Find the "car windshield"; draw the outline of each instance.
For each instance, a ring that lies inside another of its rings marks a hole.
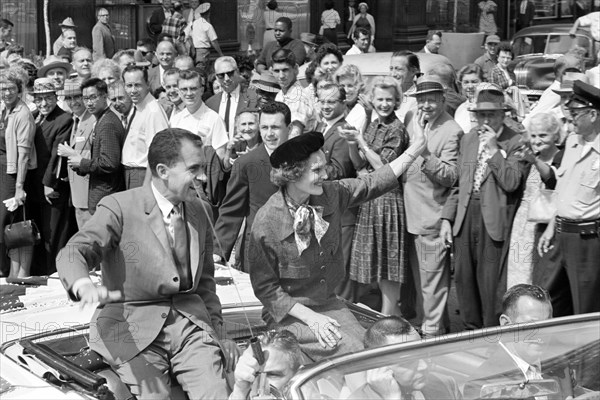
[[[576,47],[581,48],[581,52],[585,54],[585,57],[589,57],[589,51],[591,47],[591,42],[586,36],[578,35],[574,38],[566,34],[545,34],[543,35],[537,35],[523,36],[515,38],[513,42],[513,49],[515,56],[538,53],[543,54],[564,54]]]
[[[584,36],[579,35],[574,38],[568,35],[549,35],[547,44],[545,52],[547,54],[564,54],[577,47],[581,48],[581,52],[585,52],[583,56],[588,57],[589,50],[591,46],[589,39]]]
[[[391,395],[394,387],[400,388],[403,393],[413,392],[414,398],[472,399],[477,398],[524,398],[543,395],[547,398],[559,398],[576,397],[600,389],[600,333],[598,329],[598,313],[594,319],[581,322],[548,326],[525,325],[507,329],[491,328],[454,335],[442,341],[430,340],[414,344],[394,345],[367,351],[336,359],[332,364],[296,386],[292,383],[288,397],[310,399],[385,398]],[[528,363],[538,368],[536,375],[527,368]],[[416,392],[422,392],[420,397]]]

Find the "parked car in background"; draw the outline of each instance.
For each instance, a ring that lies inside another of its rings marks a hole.
[[[528,96],[530,100],[537,100],[542,93],[555,79],[553,68],[554,63],[557,58],[571,51],[581,52],[583,59],[583,65],[586,70],[598,64],[597,54],[600,47],[600,43],[594,40],[588,28],[580,28],[575,36],[568,34],[573,24],[550,24],[548,25],[538,25],[525,28],[516,33],[513,38],[512,46],[515,57],[509,68],[515,72],[517,86],[521,88],[522,92]]]
[[[369,53],[344,56],[343,64],[354,64],[359,68],[364,80],[367,87],[375,76],[386,75],[390,75],[390,62],[393,52],[377,52],[375,53]],[[452,65],[448,58],[442,55],[422,53],[415,53],[419,59],[421,72],[425,73],[434,65],[441,63]],[[305,72],[307,63],[299,68],[298,80],[305,86],[307,86]]]

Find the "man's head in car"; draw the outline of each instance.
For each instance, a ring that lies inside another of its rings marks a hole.
[[[402,318],[395,316],[391,316],[380,319],[376,322],[365,332],[364,343],[365,348],[372,348],[421,340],[420,335],[408,321]],[[427,375],[427,363],[423,360],[414,360],[411,362],[403,362],[389,367],[393,373],[393,376],[402,389],[411,390],[420,390],[425,386]]]
[[[289,331],[283,330],[278,332],[274,331],[268,331],[262,341],[262,348],[265,361],[262,367],[255,357],[251,347],[247,348],[240,358],[235,368],[235,384],[229,399],[247,399],[253,385],[259,383],[260,373],[264,373],[266,377],[266,385],[267,391],[270,386],[280,392],[294,375],[301,365],[302,357],[298,341],[295,335]]]
[[[503,297],[502,309],[502,313],[500,317],[500,326],[519,324],[525,324],[530,325],[536,322],[552,318],[552,305],[548,293],[539,286],[526,284],[519,284],[510,288]],[[516,340],[509,340],[505,344],[521,358],[530,364],[537,362],[548,345],[543,339],[534,335],[524,335]]]

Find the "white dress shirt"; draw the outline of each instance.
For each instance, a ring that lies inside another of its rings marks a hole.
[[[219,114],[207,107],[203,102],[199,109],[195,112],[192,115],[187,108],[171,116],[170,123],[172,128],[179,128],[186,129],[202,138],[203,142],[212,146],[216,150],[224,146],[228,143],[229,139],[224,123]]]

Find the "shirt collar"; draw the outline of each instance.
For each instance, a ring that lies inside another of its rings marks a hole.
[[[174,206],[171,202],[162,195],[155,186],[153,182],[151,182],[151,186],[152,192],[156,200],[158,206],[162,214],[165,219],[169,217]]]
[[[234,90],[230,93],[232,99],[238,99],[240,95],[241,89],[241,85],[239,82],[238,84]],[[222,99],[221,97],[222,102],[226,102],[227,97],[227,93],[224,91],[223,90],[223,94]]]
[[[498,342],[500,346],[504,349],[511,358],[517,365],[527,379],[527,371],[529,370],[530,364],[525,361],[519,357],[506,347],[502,342]]]
[[[339,121],[344,118],[344,113],[342,113],[336,118],[332,120],[323,120],[325,123],[327,127],[327,131],[328,130]]]
[[[597,134],[596,138],[591,143],[591,148],[597,152],[598,153],[600,153],[600,134]],[[579,146],[584,146],[591,142],[586,142],[581,135],[577,135],[577,140],[573,143],[572,147]]]
[[[140,103],[132,105],[132,111],[131,109],[130,113],[130,115],[133,111],[134,106],[138,111],[142,111],[151,101],[155,99],[149,91],[147,95]]]

